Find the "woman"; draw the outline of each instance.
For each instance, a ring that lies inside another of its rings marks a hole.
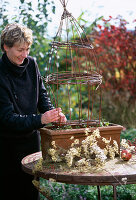
[[[49,123],[60,120],[62,122],[66,121],[65,115],[62,112],[61,108],[53,108],[44,86],[42,82],[36,61],[32,57],[28,56],[32,42],[32,31],[26,27],[15,23],[16,24],[10,24],[6,26],[1,35],[1,48],[3,52],[2,58],[0,60],[0,157],[1,161],[0,170],[0,178],[1,182],[0,193],[0,199],[5,200],[13,199],[22,200],[37,200],[39,195],[36,189],[33,187],[32,182],[33,176],[24,173],[21,168],[21,161],[23,157],[35,152],[40,151],[40,141],[38,129]]]

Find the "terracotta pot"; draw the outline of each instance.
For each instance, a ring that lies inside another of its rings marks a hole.
[[[42,128],[40,129],[41,141],[42,155],[43,159],[46,159],[47,152],[48,150],[51,146],[51,142],[54,141],[59,146],[65,149],[68,149],[73,141],[70,139],[73,135],[75,139],[79,139],[80,143],[83,140],[87,137],[85,134],[85,128],[73,129],[55,130],[53,130],[45,128]],[[116,140],[118,144],[119,148],[119,153],[120,151],[120,135],[123,128],[122,126],[114,124],[110,124],[109,126],[99,127],[98,126],[100,133],[101,136],[107,138],[105,139],[110,139],[111,137],[111,145],[113,140]],[[102,148],[106,147],[105,146],[105,144],[100,140],[98,140],[98,145]],[[90,129],[89,127],[89,132],[91,132],[91,133],[97,128],[95,127],[91,127]]]

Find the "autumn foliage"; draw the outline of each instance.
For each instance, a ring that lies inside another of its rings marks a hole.
[[[110,16],[108,20],[103,19],[103,25],[97,24],[97,28],[95,30],[95,44],[97,53],[99,60],[101,72],[103,76],[104,82],[103,87],[111,90],[112,94],[121,95],[127,95],[127,98],[130,103],[134,103],[136,99],[136,30],[129,30],[126,28],[127,22],[120,17],[114,19]],[[112,25],[112,21],[116,22],[114,24],[118,22],[118,24],[116,25]]]

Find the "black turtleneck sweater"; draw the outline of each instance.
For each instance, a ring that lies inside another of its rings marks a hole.
[[[34,130],[42,127],[41,120],[41,114],[37,113],[42,113],[53,108],[49,99],[45,88],[42,82],[40,74],[38,68],[37,64],[33,58],[29,56],[25,59],[23,65],[17,66],[10,62],[10,61],[6,55],[7,54],[3,54],[2,58],[0,60],[0,137],[6,137],[4,138],[10,137],[14,138],[15,137],[23,137],[32,134]]]

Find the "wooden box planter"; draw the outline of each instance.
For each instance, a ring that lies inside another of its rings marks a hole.
[[[40,130],[41,140],[42,156],[45,161],[48,149],[51,147],[51,142],[54,141],[59,146],[64,149],[68,149],[72,143],[73,141],[70,139],[72,135],[75,139],[79,139],[79,143],[87,137],[85,134],[85,128],[73,129],[55,130],[53,130],[45,128],[41,128]],[[116,140],[118,144],[120,151],[120,135],[123,128],[121,125],[112,124],[108,125],[110,126],[98,127],[100,132],[101,137],[106,137],[104,138],[109,139],[111,138],[111,145],[113,140]],[[103,142],[98,140],[98,145],[102,148],[104,148],[104,144]],[[97,128],[95,127],[91,127],[90,129],[89,127],[89,132],[91,132],[91,133]]]

